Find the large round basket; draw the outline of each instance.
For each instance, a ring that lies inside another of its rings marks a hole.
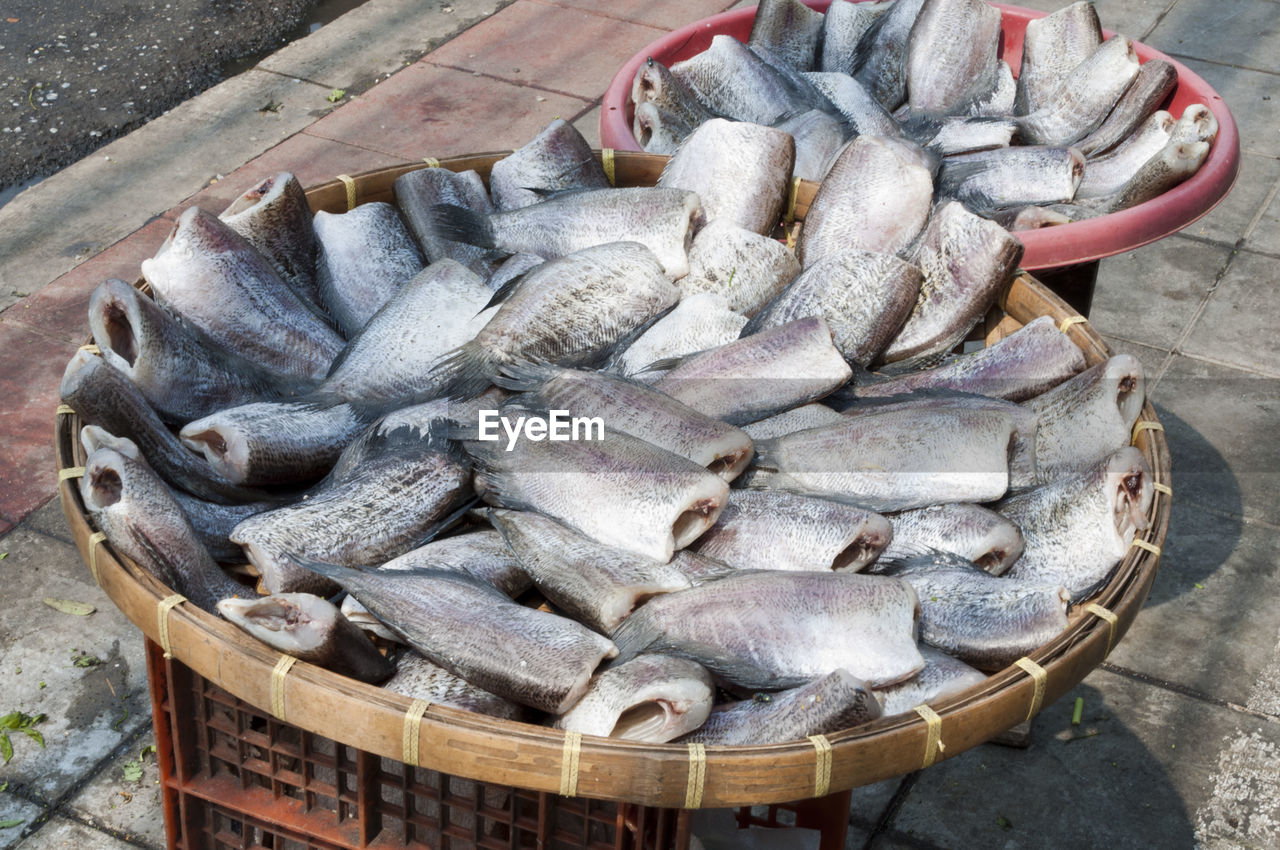
[[[1177,69],[1178,83],[1166,108],[1177,117],[1191,104],[1204,104],[1214,113],[1220,128],[1207,160],[1192,178],[1156,198],[1126,210],[1078,222],[1016,233],[1025,246],[1023,267],[1029,270],[1056,269],[1086,263],[1141,247],[1182,229],[1211,211],[1231,189],[1239,171],[1239,140],[1234,120],[1224,101],[1205,81],[1181,63],[1142,43],[1134,44],[1141,62],[1157,58],[1170,62]],[[746,42],[755,16],[755,7],[731,10],[684,26],[647,45],[628,60],[614,77],[603,98],[599,128],[602,145],[620,150],[640,151],[632,131],[633,107],[630,100],[632,82],[641,65],[650,57],[668,66],[706,50],[715,35],[726,34]],[[1016,71],[1020,67],[1024,32],[1029,21],[1045,16],[1045,12],[992,2],[1002,13],[1001,58]],[[804,0],[809,7],[825,12],[831,0]]]
[[[1157,491],[1148,532],[1134,544],[1102,592],[1071,612],[1069,629],[1016,664],[989,677],[981,686],[932,705],[933,711],[901,715],[809,740],[765,746],[736,747],[641,744],[567,733],[434,705],[425,705],[301,662],[289,667],[282,656],[223,621],[188,604],[174,604],[174,592],[116,551],[97,534],[81,500],[74,469],[85,464],[77,434],[82,423],[75,412],[60,407],[55,428],[56,458],[62,474],[59,490],[66,518],[83,558],[106,593],[144,633],[201,676],[291,724],[374,754],[463,777],[540,791],[673,808],[722,807],[802,800],[896,776],[956,755],[1020,723],[1069,690],[1105,659],[1140,609],[1154,577],[1169,518],[1170,457],[1149,403],[1134,434],[1154,473]],[[1040,316],[1051,316],[1081,349],[1090,365],[1109,356],[1103,341],[1090,326],[1035,280],[1023,273],[1013,283],[988,321],[990,340]],[[392,201],[393,179],[424,164],[415,164],[383,169],[326,183],[307,192],[313,209],[339,212],[365,201]],[[603,162],[618,185],[652,185],[666,157],[632,153],[604,154]],[[443,159],[437,166],[459,171],[475,168],[485,179],[501,153]],[[802,185],[796,197],[795,216],[803,218],[814,188]]]

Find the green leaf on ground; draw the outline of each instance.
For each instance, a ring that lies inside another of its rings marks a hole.
[[[345,89],[338,89],[334,88],[329,94],[327,98],[330,103],[335,103],[342,99],[346,94]]]
[[[71,600],[49,597],[45,597],[42,601],[47,605],[55,610],[68,614],[79,616],[86,616],[93,613],[97,609],[92,604]]]
[[[1012,828],[1012,824],[1010,820],[1000,814],[995,821],[1000,828],[1007,830]]]
[[[97,666],[104,662],[100,659],[93,655],[85,653],[81,653],[72,657],[72,662],[73,666],[83,668],[89,668]]]
[[[12,819],[10,820],[4,820],[0,821],[0,829],[7,829],[15,827],[25,823],[25,820],[19,819]]]

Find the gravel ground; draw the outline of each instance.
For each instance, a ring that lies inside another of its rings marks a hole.
[[[269,52],[307,31],[306,21],[317,0],[94,0],[12,0],[0,5],[0,204],[5,199],[3,191],[58,170],[221,80],[239,59]],[[325,0],[318,5],[351,8],[360,2]]]

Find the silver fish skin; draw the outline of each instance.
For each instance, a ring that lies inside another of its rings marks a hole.
[[[669,279],[678,279],[688,272],[687,250],[694,231],[704,219],[700,201],[696,193],[665,187],[634,187],[628,188],[584,190],[568,193],[516,210],[503,211],[486,216],[459,207],[443,205],[434,208],[434,224],[438,234],[448,238],[511,253],[532,253],[552,260],[588,249],[622,241],[640,242],[655,255]]]
[[[1026,545],[1022,555],[1005,577],[1062,584],[1073,602],[1080,602],[1094,592],[1127,553],[1137,532],[1151,527],[1147,517],[1154,495],[1151,470],[1140,450],[1127,445],[1081,474],[1068,475],[1031,491],[1008,498],[994,507],[1021,528]]]
[[[694,131],[695,127],[687,123],[679,116],[654,103],[646,101],[635,105],[632,129],[634,137],[646,153],[673,155],[678,149],[681,143]]]
[[[1101,45],[1103,40],[1100,22],[1094,4],[1085,0],[1080,0],[1045,17],[1029,21],[1025,31],[1020,71],[1017,83],[1016,114],[1024,115],[1048,104],[1065,79]]]
[[[744,336],[808,316],[822,316],[832,330],[834,344],[848,362],[866,367],[881,354],[901,328],[916,305],[923,277],[921,269],[891,254],[851,249],[841,253],[828,253],[823,260],[810,265],[790,284],[751,319],[743,330]]]
[[[747,467],[754,453],[752,441],[741,429],[707,416],[657,390],[622,377],[601,372],[575,370],[529,364],[518,364],[504,368],[504,377],[497,380],[503,387],[524,393],[517,401],[523,406],[541,410],[564,409],[572,416],[601,418],[608,429],[629,434],[701,465],[728,481],[732,481]]]
[[[185,446],[203,456],[214,470],[235,483],[253,486],[313,481],[323,476],[335,463],[343,448],[361,432],[367,423],[346,403],[327,407],[306,402],[255,402],[225,409],[188,423],[179,431],[179,438]]]
[[[759,490],[733,490],[728,504],[717,523],[694,543],[696,551],[740,569],[825,571],[859,571],[876,559],[889,543],[893,533],[889,520],[876,513],[841,503],[781,491]]]
[[[1167,145],[1178,123],[1170,113],[1161,110],[1154,113],[1131,134],[1108,153],[1086,161],[1084,173],[1074,199],[1079,200],[1108,196],[1121,191],[1143,165]]]
[[[669,564],[680,570],[689,580],[692,586],[700,586],[720,579],[737,571],[734,567],[709,557],[700,554],[690,549],[684,549],[677,552]]]
[[[762,46],[784,61],[794,70],[803,72],[812,70],[818,62],[819,46],[824,24],[824,15],[806,6],[798,0],[763,0],[758,6],[747,44],[753,48]]]
[[[424,431],[407,427],[384,431],[377,422],[344,451],[344,457],[358,456],[358,463],[338,463],[328,477],[313,488],[305,501],[250,517],[235,527],[230,539],[243,547],[250,562],[260,571],[262,586],[269,592],[322,592],[330,586],[323,578],[291,561],[289,555],[356,564],[382,563],[414,547],[452,522],[454,512],[472,497],[470,466],[463,455],[442,436],[443,427],[433,426]]]
[[[395,674],[381,686],[387,690],[409,698],[509,720],[523,721],[525,712],[521,705],[472,685],[464,679],[433,663],[417,652],[407,650],[400,653],[395,662]]]
[[[955,556],[940,552],[908,559],[887,569],[887,573],[910,583],[918,595],[922,609],[920,625],[921,640],[981,670],[996,671],[1025,656],[1063,632],[1067,627],[1068,591],[1057,582],[1013,577],[996,577]]]
[[[482,216],[496,211],[484,182],[474,170],[455,172],[448,169],[427,167],[404,174],[394,180],[393,191],[396,205],[424,254],[428,264],[447,258],[456,261],[482,277],[487,277],[497,266],[490,258],[488,249],[439,236],[433,227],[435,205],[447,204],[463,207]]]
[[[912,260],[924,274],[915,305],[902,327],[884,349],[880,358],[885,362],[916,366],[936,361],[964,339],[1013,279],[1024,251],[1022,243],[998,225],[971,213],[959,203],[949,201],[938,208],[916,248]]]
[[[817,400],[848,381],[853,372],[832,342],[831,330],[821,317],[806,317],[741,338],[715,349],[698,353],[684,359],[657,382],[655,388],[713,418],[739,425],[768,417],[784,410]]]
[[[737,339],[747,321],[746,317],[733,311],[722,296],[706,292],[699,292],[682,298],[675,308],[654,323],[629,346],[614,358],[612,367],[633,380],[648,384],[656,382],[666,370],[650,370],[651,364],[665,359],[682,357],[695,352],[717,347]]]
[[[952,197],[974,209],[989,210],[1033,204],[1047,204],[1068,201],[1074,197],[1086,167],[1086,160],[1076,149],[1068,147],[1015,146],[952,156],[946,159],[939,175],[939,197]]]
[[[804,75],[837,109],[855,135],[895,136],[900,134],[900,128],[892,117],[856,79],[846,73],[824,72],[813,72]],[[851,5],[841,2],[840,6]]]
[[[838,669],[807,684],[773,694],[758,693],[750,699],[715,706],[702,727],[680,739],[681,743],[698,743],[728,746],[750,746],[801,740],[808,737],[863,725],[881,716],[881,706],[870,687],[843,669]]]
[[[692,89],[666,66],[649,56],[633,79],[631,98],[638,114],[642,106],[648,103],[660,109],[662,116],[668,116],[690,132],[698,126],[717,115],[704,105]]]
[[[724,682],[749,691],[792,688],[842,668],[874,687],[896,683],[911,677],[924,666],[916,646],[916,619],[920,604],[909,585],[896,579],[852,573],[765,571],[741,571],[685,591],[656,597],[635,611],[613,635],[621,663],[643,652],[663,652],[696,660]]]
[[[906,509],[947,502],[986,502],[1002,497],[1010,485],[1010,457],[1016,431],[1015,418],[1004,410],[938,405],[905,405],[849,417],[846,421],[757,442],[756,468],[765,474],[752,477],[751,486],[786,490],[845,501],[881,512]]]
[[[319,304],[315,280],[316,255],[318,248],[312,226],[312,213],[303,188],[295,176],[288,172],[281,172],[257,183],[228,206],[219,217],[271,261],[279,274],[292,289],[312,304]]]
[[[203,610],[212,612],[219,599],[237,595],[252,596],[252,590],[239,584],[221,570],[201,544],[182,510],[163,483],[147,465],[108,448],[99,448],[87,460],[79,491],[88,512],[113,547],[142,566],[160,581],[181,594]]]
[[[395,669],[391,661],[383,657],[371,640],[329,601],[311,594],[287,593],[252,599],[227,598],[217,602],[217,610],[224,618],[275,650],[351,678],[376,685],[389,678]]]
[[[546,261],[545,258],[533,254],[519,253],[510,256],[485,279],[485,284],[488,289],[494,292],[499,291],[507,284]]]
[[[960,660],[930,646],[922,645],[920,651],[926,662],[925,668],[914,678],[906,682],[874,692],[883,705],[882,716],[887,717],[912,711],[916,706],[937,703],[985,682],[988,676]]]
[[[1177,85],[1177,71],[1170,63],[1160,59],[1151,59],[1141,65],[1133,83],[1125,92],[1102,124],[1085,138],[1076,143],[1075,147],[1091,160],[1108,152],[1135,132],[1165,101]]]
[[[348,339],[358,333],[379,309],[391,299],[403,284],[422,271],[427,261],[394,207],[384,202],[372,202],[360,205],[345,213],[333,214],[322,211],[316,213],[313,224],[319,246],[316,279],[321,302]]]
[[[1037,456],[1042,482],[1047,482],[1065,475],[1081,473],[1119,448],[1129,444],[1131,432],[1145,401],[1145,377],[1140,361],[1131,355],[1120,354],[1092,367],[1057,387],[1025,402],[1024,406],[1038,415]]]
[[[996,343],[969,354],[961,355],[941,365],[879,382],[860,385],[854,389],[857,397],[888,397],[926,389],[951,390],[1021,402],[1046,392],[1083,371],[1086,365],[1082,350],[1048,317],[1039,317]]]
[[[743,430],[755,441],[762,440],[837,422],[844,422],[844,415],[829,407],[815,402],[790,409],[770,417],[743,426]]]
[[[490,520],[503,537],[521,565],[547,600],[564,614],[598,632],[608,634],[649,597],[690,588],[690,580],[676,567],[630,551],[600,544],[547,517],[531,512],[492,510],[489,514]]]
[[[466,397],[482,391],[502,366],[520,361],[552,363],[567,366],[600,364],[679,300],[679,290],[668,280],[657,257],[640,242],[615,242],[588,248],[538,266],[516,284],[496,312],[474,338],[445,354],[428,376],[455,397]]]
[[[776,125],[778,130],[788,133],[794,140],[796,154],[792,177],[813,182],[821,182],[829,172],[836,159],[847,143],[846,131],[840,121],[830,113],[819,110],[809,110],[782,121]]]
[[[1010,66],[1000,59],[996,64],[994,84],[986,94],[976,96],[968,111],[969,115],[975,117],[992,117],[1003,118],[1011,115],[1015,112],[1016,82]]]
[[[102,358],[81,349],[71,358],[61,381],[60,398],[78,412],[85,423],[99,426],[111,434],[132,440],[146,458],[148,463],[166,483],[199,497],[221,503],[256,501],[265,496],[261,491],[235,484],[219,474],[203,460],[190,452],[160,419],[134,384],[122,373],[106,364]]]
[[[767,235],[781,219],[796,158],[795,143],[783,130],[716,118],[704,123],[685,139],[666,165],[657,182],[658,186],[695,192],[700,199],[706,220],[726,219],[746,229]]]
[[[610,640],[567,618],[517,604],[491,586],[461,573],[436,570],[368,572],[299,558],[299,562],[353,594],[406,643],[429,660],[486,691],[539,710],[561,715],[580,699],[587,690],[592,673],[603,659],[615,657],[617,649]]]
[[[1055,209],[1034,205],[1027,205],[998,210],[991,216],[993,220],[1011,232],[1030,230],[1070,223],[1071,217]]]
[[[911,33],[925,0],[909,0],[902,2],[895,0],[886,13],[878,17],[863,34],[855,48],[853,60],[853,76],[887,109],[892,111],[906,99],[908,47]]]
[[[926,223],[932,203],[933,183],[930,171],[898,146],[881,137],[859,136],[852,141],[839,156],[819,188],[808,210],[797,246],[797,256],[806,268],[832,254],[853,248],[894,254],[909,245]]]
[[[516,209],[541,201],[547,193],[583,188],[607,188],[611,185],[601,165],[596,159],[587,141],[577,129],[558,117],[529,142],[494,164],[490,177],[490,189],[494,203],[502,210]]]
[[[273,373],[222,347],[193,325],[185,325],[151,299],[123,281],[111,279],[97,286],[89,302],[89,323],[103,360],[126,375],[161,416],[170,422],[182,422],[212,413],[218,409],[258,398],[287,396],[304,392],[313,385],[307,380]]]
[[[1105,42],[1069,74],[1044,106],[1019,118],[1019,134],[1028,145],[1069,145],[1084,138],[1100,126],[1138,74],[1139,62],[1132,40],[1119,34]]]
[[[495,314],[485,309],[493,294],[477,275],[454,260],[442,259],[428,266],[401,287],[388,302],[347,345],[318,391],[321,395],[369,405],[398,406],[417,398],[443,394],[444,386],[433,378],[431,369],[442,356],[473,339]]]
[[[672,75],[692,91],[706,109],[720,116],[742,122],[771,126],[793,113],[822,106],[823,100],[812,91],[799,86],[780,69],[772,65],[746,45],[730,36],[714,35],[710,47],[690,58],[673,64],[670,69]]]
[[[1008,147],[1018,127],[1012,119],[1004,118],[961,116],[945,116],[940,119],[921,119],[909,125],[905,132],[919,144],[944,156]]]
[[[214,503],[189,495],[166,484],[170,494],[183,510],[199,541],[217,562],[243,561],[243,549],[229,541],[229,535],[234,526],[248,517],[279,506],[278,502],[254,502],[226,505]],[[80,440],[87,457],[101,447],[110,448],[133,460],[149,466],[132,440],[118,437],[97,426],[89,425],[81,428]]]
[[[932,549],[955,554],[975,564],[993,575],[1002,576],[1023,552],[1024,545],[1021,533],[1017,526],[997,512],[975,504],[957,503],[929,506],[888,516],[893,530],[893,539],[881,557],[887,561],[907,557]]]
[[[428,569],[463,572],[496,588],[509,598],[515,598],[533,586],[533,581],[520,565],[500,533],[491,527],[431,541],[383,564],[377,568],[384,571],[404,571]],[[356,599],[348,595],[342,600],[341,612],[355,624],[387,640],[398,642],[400,638],[389,630]]]
[[[537,511],[598,542],[630,551],[664,563],[671,561],[674,552],[687,546],[716,521],[728,499],[728,483],[696,463],[606,426],[602,439],[560,441],[519,439],[507,450],[497,442],[470,442],[465,445],[476,461],[475,490],[486,502],[496,507]],[[511,408],[503,408],[507,417],[515,415]]]
[[[1187,180],[1197,172],[1207,158],[1211,147],[1208,142],[1180,142],[1172,140],[1142,166],[1120,192],[1097,199],[1087,199],[1081,203],[1100,202],[1099,206],[1089,212],[1096,215],[1129,208],[1152,199]]]
[[[595,676],[586,695],[566,713],[555,719],[554,728],[591,735],[654,743],[664,743],[696,729],[704,723],[712,707],[714,691],[710,675],[701,665],[683,658],[655,654],[639,656],[625,663],[603,671]]]
[[[202,330],[225,347],[267,368],[304,378],[320,379],[341,349],[343,340],[311,304],[301,298],[285,283],[268,260],[234,230],[214,216],[193,206],[182,214],[155,257],[142,261],[141,269],[158,302]]]
[[[854,52],[860,39],[876,19],[892,8],[892,0],[883,0],[879,2],[843,2],[839,1],[831,3],[824,17],[819,66],[822,72],[839,72],[851,76],[854,72]]]
[[[995,82],[1001,26],[1001,11],[980,0],[924,0],[910,34],[906,62],[908,103],[913,113],[953,114],[966,111],[981,96],[989,92]]]
[[[721,220],[710,220],[695,236],[689,251],[690,272],[676,283],[685,298],[697,293],[714,293],[727,300],[729,309],[748,317],[752,316],[801,272],[801,266],[793,253],[777,241]]]

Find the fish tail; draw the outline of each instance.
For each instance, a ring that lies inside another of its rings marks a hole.
[[[443,355],[431,369],[432,380],[442,391],[440,395],[459,401],[475,397],[487,389],[498,370],[497,358],[485,349],[474,339]]]
[[[651,647],[659,637],[658,631],[651,622],[644,609],[640,608],[628,617],[615,629],[610,638],[618,649],[618,656],[610,662],[609,667],[618,665],[635,657]]]
[[[429,225],[436,235],[449,241],[460,242],[490,249],[497,248],[496,236],[492,222],[488,215],[474,211],[464,207],[448,204],[438,204],[431,208]]]
[[[778,471],[777,460],[773,456],[777,449],[777,438],[768,438],[755,442],[756,455],[752,464],[753,468],[766,470],[774,472]]]
[[[537,390],[561,373],[562,369],[553,365],[526,361],[519,361],[502,365],[499,369],[499,374],[492,377],[492,382],[498,386],[512,391],[529,393]]]

